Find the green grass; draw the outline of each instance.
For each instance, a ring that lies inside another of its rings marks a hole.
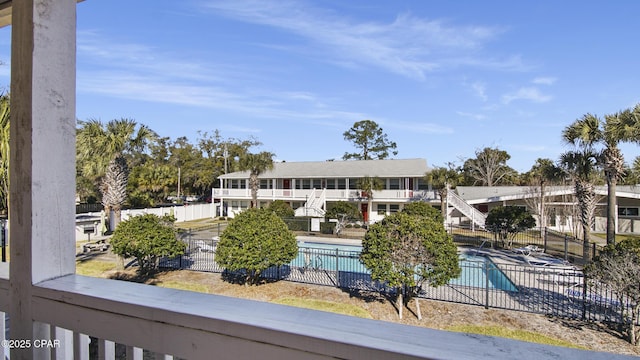
[[[349,304],[344,304],[320,300],[312,299],[292,298],[288,297],[286,298],[281,298],[273,301],[273,303],[297,307],[334,313],[371,319],[373,317],[367,311],[357,306]]]
[[[506,338],[529,342],[556,346],[560,346],[585,350],[589,349],[569,342],[533,332],[523,330],[506,328],[498,326],[463,325],[458,325],[447,328],[446,330],[451,331],[484,335],[501,337]]]
[[[104,272],[117,269],[115,262],[111,262],[103,261],[91,260],[93,261],[76,261],[76,274],[87,276],[96,277],[100,277]]]
[[[158,281],[150,284],[152,285],[167,288],[196,292],[205,293],[209,293],[207,286],[200,284],[182,282],[174,281]]]

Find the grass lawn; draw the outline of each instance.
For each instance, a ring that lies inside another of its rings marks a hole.
[[[309,309],[329,312],[364,318],[374,318],[367,311],[355,305],[338,303],[316,299],[292,298],[288,297],[286,298],[281,298],[271,302],[273,303]]]
[[[553,338],[537,333],[524,330],[507,328],[493,325],[489,326],[475,325],[458,325],[447,328],[448,331],[479,334],[482,335],[494,336],[542,344],[567,347],[585,350],[589,350],[586,348],[573,343]]]

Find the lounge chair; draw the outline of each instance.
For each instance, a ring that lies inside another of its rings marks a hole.
[[[544,252],[544,249],[539,247],[535,245],[526,245],[528,246],[513,249],[512,251],[516,253],[522,254],[528,256],[529,256],[534,253],[536,254],[540,254]]]
[[[577,270],[575,266],[568,262],[562,259],[553,258],[549,257],[533,257],[529,255],[524,255],[521,257],[526,264],[534,267],[546,269],[554,271]]]
[[[199,252],[215,252],[215,246],[214,246],[207,244],[202,240],[199,240],[195,242],[195,247],[198,248]]]

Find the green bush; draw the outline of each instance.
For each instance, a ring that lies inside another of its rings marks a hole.
[[[271,202],[267,208],[268,209],[272,211],[281,218],[290,218],[295,216],[295,211],[291,208],[289,204],[282,200],[276,200],[272,202]]]
[[[144,215],[136,216],[120,223],[114,232],[110,242],[113,252],[118,255],[125,257],[135,257],[138,263],[140,272],[157,269],[159,260],[164,256],[173,257],[184,254],[186,248],[186,244],[176,239],[177,232],[173,225],[175,218],[167,215],[161,218],[152,214],[146,214]]]
[[[335,232],[336,223],[334,222],[324,222],[320,223],[320,232],[323,234],[334,234]]]
[[[261,272],[273,266],[281,266],[288,263],[296,257],[298,249],[295,235],[288,229],[287,224],[272,211],[265,209],[250,208],[244,211],[235,217],[221,235],[215,254],[215,261],[221,266],[230,271],[246,271],[246,283],[257,284],[260,277]]]

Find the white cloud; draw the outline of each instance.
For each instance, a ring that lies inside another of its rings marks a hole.
[[[556,78],[552,77],[540,77],[533,79],[532,83],[542,85],[553,85],[557,80]]]
[[[485,84],[478,82],[477,82],[470,85],[476,96],[477,96],[485,102],[488,100],[488,96],[486,95],[486,91]]]
[[[481,120],[485,120],[487,118],[485,115],[479,114],[470,113],[458,111],[457,114],[463,117],[472,118],[470,119],[481,121]]]
[[[515,92],[506,94],[502,96],[503,103],[507,104],[513,101],[518,100],[526,100],[538,103],[542,103],[550,101],[553,96],[542,94],[537,87],[525,87],[519,89]]]
[[[308,41],[307,47],[314,55],[332,63],[365,66],[374,66],[409,77],[423,79],[427,73],[441,68],[464,65],[512,68],[519,65],[519,61],[514,62],[514,57],[504,60],[484,59],[481,50],[486,42],[494,38],[503,30],[495,27],[485,26],[459,26],[437,20],[428,20],[407,14],[398,15],[390,22],[364,22],[301,2],[285,1],[252,0],[246,1],[209,1],[204,4],[204,8],[219,16],[224,16],[242,21],[281,29],[294,34]]]

